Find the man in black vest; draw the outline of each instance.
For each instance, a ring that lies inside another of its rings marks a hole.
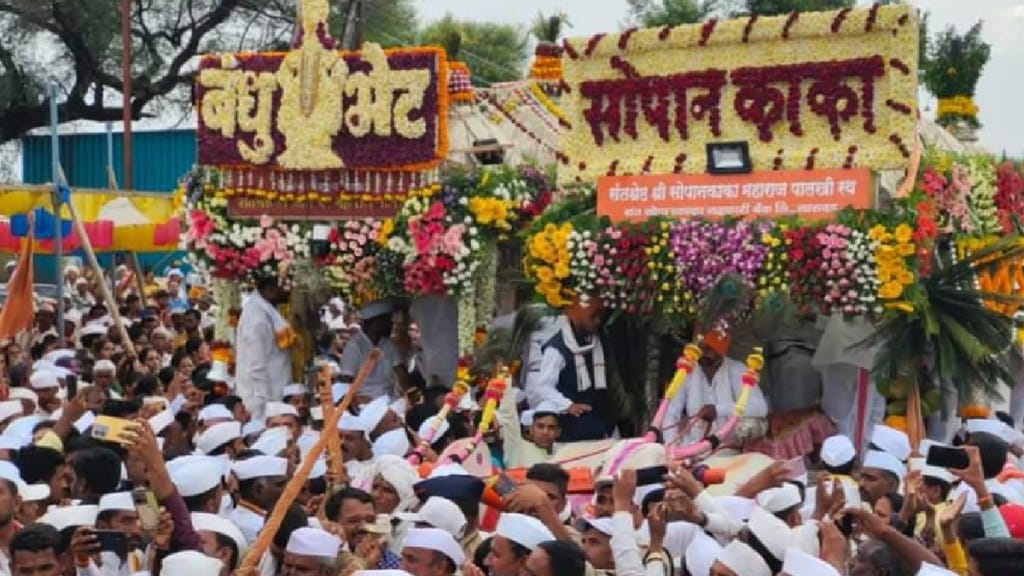
[[[560,410],[561,443],[608,438],[615,424],[606,383],[604,351],[598,332],[604,305],[599,297],[580,297],[558,319],[557,332],[542,347],[543,355],[539,367],[530,372],[526,385],[526,392],[531,408],[545,401],[555,405]]]

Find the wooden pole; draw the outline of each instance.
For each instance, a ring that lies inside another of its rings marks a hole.
[[[132,356],[136,356],[136,351],[120,314],[119,309],[104,278],[103,270],[99,265],[92,247],[90,239],[79,216],[73,202],[68,202],[67,206],[70,213],[88,262],[97,279],[104,302],[122,339],[122,348]],[[61,169],[60,180],[66,182],[63,172]]]
[[[281,524],[288,509],[303,487],[315,463],[326,447],[329,436],[337,436],[337,423],[340,417],[350,406],[363,382],[382,357],[380,349],[374,348],[362,366],[340,406],[334,411],[329,421],[325,413],[324,427],[319,439],[311,448],[292,477],[288,482],[261,530],[257,539],[238,568],[237,574],[247,575],[253,572],[265,553]]]
[[[325,363],[321,363],[316,374],[316,381],[324,422],[334,420],[335,407],[334,403],[331,382],[330,367]],[[343,470],[343,454],[340,439],[337,434],[327,433],[327,466],[335,479],[340,478]]]

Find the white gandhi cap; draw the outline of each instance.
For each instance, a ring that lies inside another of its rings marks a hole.
[[[719,552],[716,562],[720,563],[738,575],[747,576],[772,576],[771,571],[762,557],[748,545],[737,540],[733,540]]]
[[[798,488],[793,483],[783,483],[781,487],[764,490],[756,496],[757,504],[773,514],[779,513],[799,505],[803,502]]]
[[[173,459],[167,463],[167,469],[171,479],[183,497],[190,497],[205,493],[220,485],[222,480],[226,473],[228,462],[222,458],[199,455],[187,455]]]
[[[245,537],[237,526],[229,520],[218,515],[200,512],[192,512],[191,517],[192,525],[196,531],[216,533],[228,538],[234,542],[238,551],[238,561],[241,561],[248,549]]]
[[[902,480],[905,475],[906,469],[902,462],[893,455],[886,452],[875,450],[870,450],[866,455],[863,463],[862,468],[873,468],[887,471],[895,475],[898,479]]]
[[[290,536],[286,548],[286,553],[320,558],[333,559],[337,557],[342,543],[337,537],[321,529],[308,527],[296,529]]]
[[[789,548],[786,552],[782,571],[788,576],[839,576],[838,571],[830,564],[797,548]]]
[[[105,494],[99,499],[98,513],[109,511],[123,511],[128,512],[135,511],[135,506],[133,497],[131,492],[124,491]]]
[[[433,528],[416,528],[408,531],[402,548],[417,548],[433,550],[441,553],[450,559],[457,568],[465,562],[465,557],[462,547],[451,534],[441,529]]]
[[[248,480],[263,477],[286,476],[287,472],[287,461],[285,458],[269,456],[255,456],[244,460],[233,462],[232,469],[234,473],[239,480]]]
[[[849,438],[843,435],[835,435],[826,439],[822,444],[820,451],[821,460],[827,465],[834,468],[842,466],[853,460],[856,456],[856,451],[852,443]]]
[[[192,550],[171,554],[163,559],[161,572],[161,576],[220,576],[223,566],[220,560]]]
[[[399,513],[395,516],[408,522],[427,524],[432,527],[442,529],[458,539],[463,536],[467,520],[459,507],[451,501],[437,496],[430,496],[416,513]]]
[[[495,534],[522,546],[532,551],[536,549],[540,543],[556,539],[545,525],[535,518],[517,513],[502,513],[496,528]]]
[[[911,453],[911,448],[908,436],[903,432],[882,424],[876,424],[873,429],[871,439],[871,443],[875,445],[879,449],[890,454],[901,461],[905,461]]]

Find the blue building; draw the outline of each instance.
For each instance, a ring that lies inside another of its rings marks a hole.
[[[138,191],[173,193],[179,181],[195,164],[197,157],[195,129],[133,132],[133,188]],[[93,133],[67,134],[59,136],[59,149],[61,164],[73,192],[75,188],[107,188],[107,137],[104,132]],[[50,135],[25,136],[21,139],[23,180],[27,184],[43,184],[52,181]],[[52,256],[36,256],[35,267],[38,282],[52,282],[56,273]],[[156,254],[138,254],[143,267],[163,268],[173,259],[183,257],[181,253],[160,253]],[[118,182],[123,183],[122,142],[121,133],[113,133],[113,166]],[[99,255],[100,266],[111,267],[118,255]]]

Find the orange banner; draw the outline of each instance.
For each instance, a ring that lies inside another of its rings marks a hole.
[[[724,218],[769,219],[784,216],[798,216],[807,220],[828,219],[847,206],[864,210],[873,206],[874,192],[872,172],[866,168],[830,169],[807,171],[770,171],[736,175],[678,174],[604,177],[598,180],[597,199],[597,213],[616,221],[627,220],[640,221],[655,217],[686,218]]]

